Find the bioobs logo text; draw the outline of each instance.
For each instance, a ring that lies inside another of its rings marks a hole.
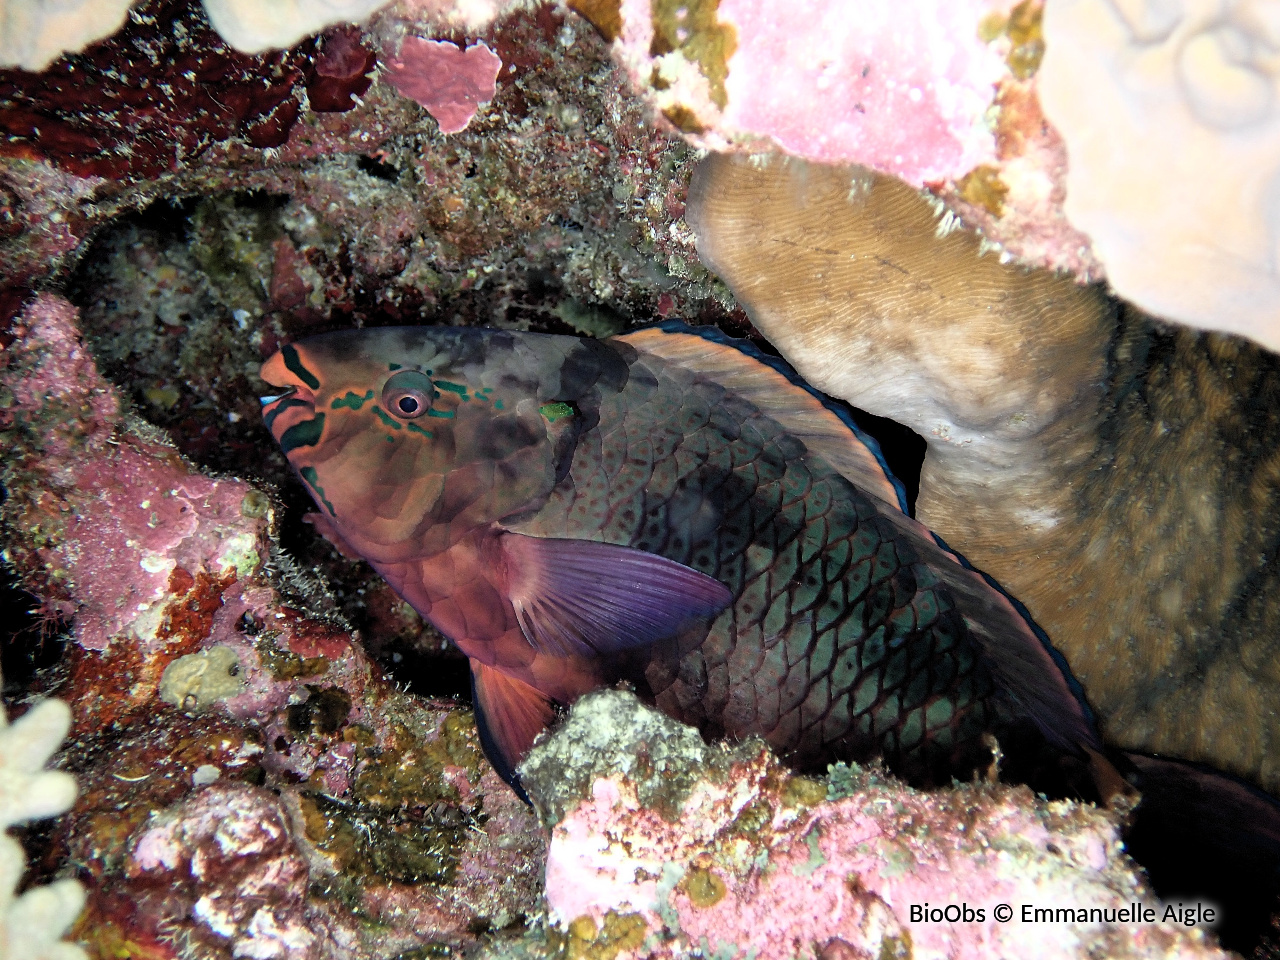
[[[965,903],[956,904],[952,903],[945,906],[932,906],[927,902],[921,904],[909,904],[909,922],[916,923],[928,922],[933,923],[982,923],[986,921],[986,909],[981,907],[974,908]]]

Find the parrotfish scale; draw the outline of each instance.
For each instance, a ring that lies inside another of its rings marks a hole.
[[[738,675],[736,683],[730,684],[727,701],[722,711],[722,720],[725,732],[735,735],[752,730],[755,726],[756,716],[756,688],[754,682],[744,682],[747,678],[743,675]]]
[[[806,696],[799,709],[800,723],[801,729],[807,731],[821,723],[825,716],[830,702],[830,683],[826,677],[819,677],[810,685]]]
[[[679,461],[670,453],[664,453],[656,458],[653,463],[647,486],[656,499],[666,499],[671,497],[676,490],[677,481],[681,478]]]
[[[850,719],[847,713],[839,709],[837,704],[833,703],[823,718],[821,729],[821,735],[823,743],[834,744],[846,737],[850,728]]]
[[[834,660],[830,674],[834,696],[838,699],[846,694],[857,680],[860,670],[856,648],[841,649]]]
[[[787,680],[780,692],[778,707],[780,714],[794,713],[800,710],[801,706],[810,693],[811,680],[808,670],[801,664],[792,667],[788,673]]]
[[[918,673],[909,678],[904,698],[904,705],[908,710],[912,710],[923,705],[931,691],[931,677],[927,670]]]
[[[765,596],[774,596],[760,624],[766,638],[781,638],[789,625],[789,601],[786,593],[776,593],[770,584]]]
[[[814,635],[810,648],[809,669],[811,673],[830,673],[833,669],[838,648],[837,643],[837,634],[833,631],[825,631],[819,634]]]
[[[885,627],[878,626],[864,637],[860,645],[860,654],[859,659],[862,671],[868,673],[878,670],[885,656],[886,650]]]

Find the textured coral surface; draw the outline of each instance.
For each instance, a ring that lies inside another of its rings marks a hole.
[[[0,958],[7,960],[85,960],[84,950],[62,940],[84,905],[85,891],[74,879],[65,878],[45,886],[34,887],[15,897],[15,890],[25,868],[22,847],[5,832],[11,825],[63,813],[72,805],[76,795],[75,781],[65,773],[44,769],[68,731],[71,715],[65,703],[48,699],[35,704],[13,724],[8,723],[5,710],[0,706]]]
[[[696,949],[718,957],[785,958],[812,953],[825,957],[1226,957],[1208,938],[1175,922],[1118,923],[1092,919],[1036,923],[1034,909],[1070,907],[1113,911],[1146,902],[1160,919],[1164,912],[1122,851],[1115,819],[1087,806],[1037,801],[1026,788],[962,786],[925,795],[873,773],[836,767],[827,783],[789,776],[760,744],[708,748],[693,733],[642,705],[631,695],[609,691],[582,698],[561,731],[535,751],[523,770],[527,787],[553,829],[547,865],[547,901],[570,943],[627,956],[683,956]],[[949,911],[937,920],[913,915],[911,906]]]
[[[1150,2],[1116,5],[1097,0],[1061,0],[1049,6],[1045,20],[1047,51],[1041,81],[1046,114],[1066,140],[1069,157],[1065,211],[1072,224],[1088,234],[1116,292],[1156,315],[1196,326],[1244,334],[1274,351],[1280,351],[1280,253],[1275,246],[1280,217],[1276,188],[1280,165],[1280,112],[1274,51],[1280,42],[1280,18],[1274,4],[1195,2],[1172,5]]]

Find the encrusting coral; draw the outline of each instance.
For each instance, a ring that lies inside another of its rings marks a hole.
[[[47,885],[31,888],[15,899],[14,894],[23,873],[25,859],[20,845],[11,837],[2,833],[10,826],[67,812],[76,798],[76,781],[67,773],[44,769],[71,726],[71,713],[65,703],[53,699],[38,701],[12,724],[8,723],[4,709],[0,706],[0,957],[4,960],[87,960],[85,950],[63,940],[85,903],[85,891],[75,879],[61,879]]]
[[[731,747],[705,744],[693,731],[644,706],[629,693],[602,691],[579,699],[562,728],[535,748],[522,770],[523,782],[551,831],[546,894],[555,928],[549,934],[570,956],[685,957],[700,949],[703,956],[773,960],[810,955],[826,958],[976,958],[998,956],[1149,958],[1227,957],[1207,936],[1158,904],[1122,851],[1115,818],[1088,806],[1038,800],[1025,788],[967,784],[923,794],[874,772],[835,766],[826,782],[790,776],[757,740]],[[1037,921],[1037,907],[1058,919]]]
[[[1069,278],[1003,264],[971,234],[954,228],[911,188],[861,170],[808,166],[793,160],[761,165],[714,156],[695,175],[688,214],[705,259],[729,284],[756,324],[811,383],[864,409],[909,425],[927,441],[917,516],[1022,601],[1064,654],[1097,710],[1104,735],[1119,746],[1212,763],[1275,790],[1280,786],[1280,679],[1274,668],[1280,609],[1280,570],[1273,561],[1280,483],[1280,359],[1241,340],[1165,327]]]

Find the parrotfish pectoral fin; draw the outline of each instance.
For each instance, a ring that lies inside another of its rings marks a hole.
[[[527,754],[534,740],[554,719],[555,714],[550,700],[533,687],[498,670],[472,659],[471,666],[474,705],[478,730],[486,754],[500,776],[521,794],[515,769]]]
[[[540,652],[559,657],[594,656],[642,646],[678,634],[697,618],[710,620],[733,602],[730,589],[711,577],[663,557],[627,547],[584,540],[540,538],[506,532],[501,539],[511,601],[527,641]]]

